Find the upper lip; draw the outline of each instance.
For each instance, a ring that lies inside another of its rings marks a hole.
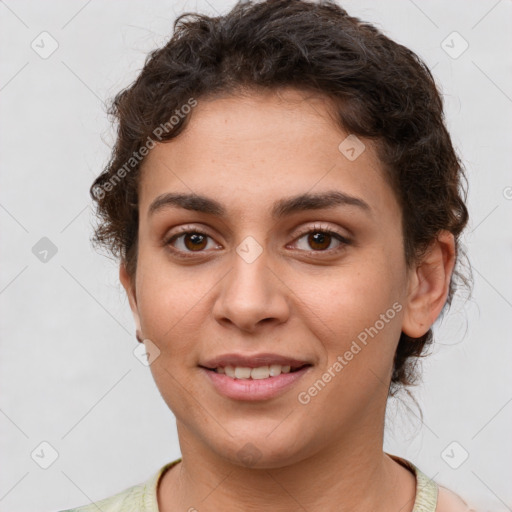
[[[199,365],[208,368],[212,369],[220,367],[233,366],[254,368],[269,365],[276,364],[284,366],[288,365],[292,368],[297,368],[311,364],[309,361],[299,360],[278,354],[266,353],[247,355],[233,353],[231,354],[224,354],[205,361]]]

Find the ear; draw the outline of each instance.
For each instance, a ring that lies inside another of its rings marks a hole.
[[[126,292],[133,315],[136,326],[136,330],[141,331],[140,319],[138,311],[137,302],[136,296],[135,285],[128,273],[124,261],[120,265],[119,274],[119,278]]]
[[[408,293],[402,327],[402,332],[411,337],[418,338],[422,336],[428,331],[439,315],[446,301],[448,295],[450,282],[455,263],[455,243],[453,234],[447,231],[443,231],[430,245],[425,255],[419,264],[410,272]]]

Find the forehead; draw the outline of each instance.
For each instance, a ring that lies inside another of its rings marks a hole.
[[[347,195],[362,197],[378,212],[397,207],[393,192],[384,178],[380,163],[372,146],[364,142],[364,151],[355,159],[349,159],[344,151],[348,135],[333,120],[328,99],[291,89],[248,95],[225,96],[206,100],[199,100],[192,112],[189,124],[178,137],[156,145],[143,162],[139,198],[140,216],[147,216],[151,205],[162,194],[174,192],[214,197],[225,206],[228,213],[235,215],[261,209],[275,204],[276,199],[312,192],[338,190]]]

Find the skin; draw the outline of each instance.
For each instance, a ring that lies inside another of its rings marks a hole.
[[[139,253],[135,279],[130,277],[121,263],[120,279],[126,291],[138,330],[161,351],[150,367],[160,393],[175,416],[183,461],[165,474],[157,491],[161,512],[195,509],[200,511],[241,510],[412,511],[415,495],[415,476],[383,452],[384,417],[393,359],[401,332],[417,338],[429,329],[445,305],[455,257],[453,235],[442,232],[422,261],[409,268],[405,264],[400,208],[371,143],[355,161],[348,160],[337,147],[348,136],[332,121],[327,100],[289,88],[284,90],[199,100],[186,129],[178,137],[151,150],[143,164],[139,193]],[[197,365],[214,356],[233,352],[248,354],[272,352],[310,361],[314,365],[291,390],[276,398],[259,402],[237,401],[219,395]],[[297,212],[276,221],[270,214],[273,202],[296,194],[325,192],[333,189],[363,199],[371,208],[370,214],[353,205]],[[307,405],[297,402],[298,392],[308,390],[365,329],[373,325],[396,302],[403,307]],[[149,205],[165,192],[197,193],[215,199],[227,209],[227,218],[171,206],[149,216]],[[198,251],[186,235],[173,242],[174,248],[193,256],[188,259],[177,257],[165,243],[183,225],[209,236]],[[261,245],[262,255],[249,264],[235,250],[250,235]],[[319,225],[352,240],[347,246],[332,237],[321,245],[308,238],[309,227],[315,234]],[[246,466],[239,456],[247,442],[255,446],[259,457]]]

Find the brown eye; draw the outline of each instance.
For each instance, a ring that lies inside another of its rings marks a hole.
[[[207,253],[208,243],[213,239],[207,234],[189,229],[188,231],[186,229],[181,229],[179,233],[172,236],[167,240],[165,241],[165,245],[176,255],[179,257],[194,257],[193,253]],[[212,243],[213,248],[219,247],[217,245]]]
[[[306,231],[297,239],[297,246],[302,250],[310,252],[334,252],[350,244],[350,241],[338,233],[327,229],[319,228],[313,228]],[[338,243],[334,248],[330,247],[333,241]],[[299,242],[305,238],[305,243],[301,243]]]
[[[197,251],[205,248],[207,244],[206,242],[208,237],[199,233],[192,233],[183,235],[184,239],[184,244],[186,248],[192,251]]]
[[[322,250],[328,249],[332,238],[330,234],[323,232],[314,232],[308,235],[308,243],[311,247],[315,249]]]

